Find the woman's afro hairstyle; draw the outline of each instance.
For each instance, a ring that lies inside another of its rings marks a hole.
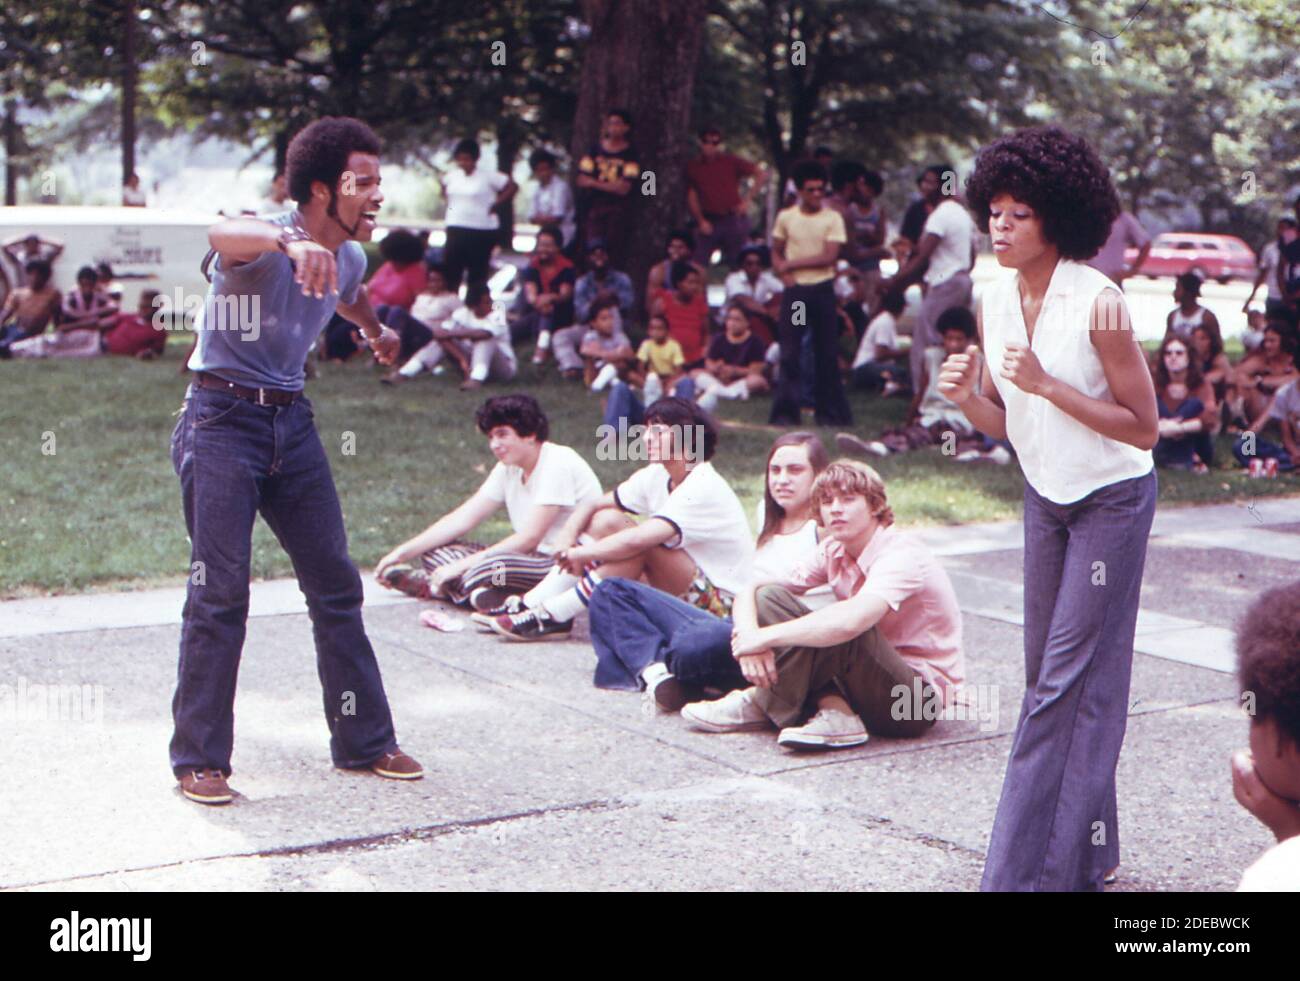
[[[988,144],[980,152],[966,187],[967,202],[981,232],[988,233],[990,201],[1004,193],[1031,207],[1041,219],[1044,238],[1056,246],[1063,258],[1083,261],[1096,255],[1108,237],[1110,229],[1121,209],[1108,169],[1085,140],[1058,127],[1046,126],[1022,130]]]

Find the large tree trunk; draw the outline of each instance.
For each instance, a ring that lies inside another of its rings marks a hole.
[[[508,124],[503,120],[498,122],[496,129],[497,147],[497,170],[509,176],[511,175],[522,141],[516,126]],[[503,250],[508,251],[512,248],[516,218],[515,203],[516,198],[506,202],[498,211],[499,219],[499,233],[498,242]]]
[[[123,71],[121,109],[121,139],[123,180],[124,184],[135,171],[136,114],[136,82],[137,78],[136,49],[136,21],[137,17],[135,0],[126,0],[123,13],[122,38],[122,59]]]
[[[685,220],[685,165],[692,146],[690,112],[696,65],[703,38],[709,0],[583,0],[584,17],[591,30],[584,54],[571,150],[574,161],[580,159],[598,138],[604,112],[621,106],[631,112],[634,124],[630,135],[642,173],[653,172],[654,195],[644,193],[646,180],[634,182],[630,211],[634,216],[626,230],[628,259],[625,270],[632,278],[641,305],[648,268],[662,256],[668,232]]]
[[[17,184],[19,173],[19,159],[20,149],[19,128],[17,120],[17,98],[10,97],[5,100],[3,124],[3,141],[5,153],[5,181],[4,202],[5,206],[14,206],[17,202]]]

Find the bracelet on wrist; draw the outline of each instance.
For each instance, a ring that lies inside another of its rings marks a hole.
[[[299,241],[312,241],[310,234],[304,229],[296,225],[283,226],[276,239],[276,247],[283,253],[287,255],[288,244]]]

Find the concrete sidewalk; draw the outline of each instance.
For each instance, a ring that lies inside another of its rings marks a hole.
[[[945,890],[976,889],[1023,684],[1019,620],[1020,526],[1006,524],[925,530],[954,579],[964,611],[970,687],[980,696],[978,717],[941,722],[918,742],[875,739],[861,749],[833,755],[790,755],[767,734],[708,735],[690,731],[680,719],[647,712],[639,696],[591,687],[593,660],[582,621],[571,641],[518,646],[472,630],[442,635],[418,625],[418,604],[385,595],[367,603],[367,617],[403,745],[426,764],[426,779],[403,785],[330,768],[308,621],[293,584],[257,584],[239,686],[233,786],[241,795],[230,808],[202,808],[179,797],[166,764],[181,594],[164,590],[0,603],[0,707],[5,803],[0,818],[0,887],[79,890],[214,889],[797,888]],[[1261,590],[1300,577],[1300,515],[1293,501],[1160,512],[1149,553],[1127,739],[1119,770],[1123,890],[1230,890],[1271,837],[1233,801],[1227,758],[1247,737],[1230,672],[1232,621]]]

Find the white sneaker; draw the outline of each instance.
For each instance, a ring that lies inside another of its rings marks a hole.
[[[606,364],[596,376],[590,387],[590,391],[594,393],[599,393],[611,383],[617,376],[617,368],[611,364]]]
[[[752,700],[753,689],[734,690],[719,700],[694,702],[682,707],[681,714],[694,728],[708,732],[722,733],[771,728],[772,724],[768,718]]]
[[[798,749],[836,749],[860,746],[868,741],[868,734],[861,720],[856,714],[843,712],[834,709],[822,708],[802,726],[782,729],[778,737],[778,745]]]
[[[1010,463],[1012,459],[1010,452],[1004,446],[998,445],[986,456],[992,461],[1000,465],[1006,465]]]
[[[749,396],[749,388],[744,379],[740,379],[722,389],[721,394],[725,397],[733,399],[747,400]]]
[[[663,396],[663,385],[662,380],[658,375],[653,372],[649,372],[643,386],[643,393],[645,405],[648,406]]]
[[[837,448],[848,454],[869,455],[884,457],[888,456],[890,451],[880,440],[866,441],[847,433],[838,433],[835,438]]]
[[[654,662],[641,672],[641,677],[645,685],[643,696],[644,702],[653,707],[654,714],[676,714],[688,703],[703,699],[707,693],[699,686],[683,682],[670,672],[662,662]]]
[[[697,404],[705,411],[711,413],[716,410],[718,403],[718,394],[716,389],[711,389],[698,397]]]

